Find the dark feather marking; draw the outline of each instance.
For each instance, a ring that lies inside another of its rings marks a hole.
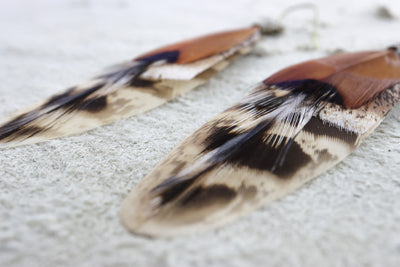
[[[73,94],[70,92],[63,93],[59,95],[52,97],[49,101],[42,105],[43,108],[51,106],[55,106],[54,110],[60,108],[74,109],[75,107],[78,108],[82,107],[86,104],[84,100],[91,94],[105,86],[104,82],[97,85],[79,92],[75,94]]]
[[[298,80],[296,81],[282,82],[271,85],[267,85],[267,87],[261,87],[250,94],[257,98],[247,103],[241,103],[231,108],[233,110],[240,110],[253,111],[253,117],[258,118],[267,114],[277,109],[291,99],[302,96],[304,99],[304,103],[308,104],[310,108],[321,107],[329,102],[332,103],[341,104],[343,101],[342,97],[339,95],[335,87],[323,82],[314,80]],[[286,90],[290,93],[279,96],[273,93],[275,89]],[[265,91],[271,91],[271,95],[265,95]],[[291,121],[295,124],[299,122]]]
[[[261,134],[251,139],[240,151],[240,153],[237,153],[230,158],[229,157],[229,162],[242,166],[265,171],[266,170],[271,172],[282,178],[288,177],[307,164],[311,161],[310,156],[305,153],[297,143],[286,137],[282,137],[282,141],[277,147],[272,147],[270,143],[265,143],[263,135]],[[272,135],[273,139],[280,138],[280,136]],[[285,153],[281,154],[283,150]]]
[[[226,141],[226,142],[219,147],[217,152],[212,159],[213,162],[218,163],[222,163],[226,161],[242,151],[250,141],[251,142],[253,138],[255,138],[260,135],[261,135],[271,127],[272,121],[266,121],[260,123],[249,131],[239,134]],[[218,140],[214,140],[211,142],[220,141]],[[212,143],[211,146],[215,146]]]
[[[180,199],[180,204],[183,206],[199,207],[206,206],[216,203],[225,203],[230,201],[235,198],[237,194],[235,190],[225,185],[219,184],[209,186],[205,187],[199,186],[195,188],[187,195],[181,200]]]
[[[127,66],[119,67],[95,78],[105,80],[90,88],[83,89],[76,86],[68,89],[64,92],[52,97],[46,102],[39,107],[31,111],[24,113],[0,126],[0,141],[7,138],[11,141],[21,136],[32,136],[40,132],[45,131],[52,127],[52,123],[42,127],[34,126],[35,121],[45,117],[56,110],[63,109],[63,114],[71,113],[75,110],[83,110],[88,112],[95,113],[102,111],[107,107],[107,96],[92,96],[90,95],[106,86],[111,86],[125,78],[130,78],[132,82],[142,73],[144,72],[151,63],[162,58],[170,62],[179,55],[178,51],[172,51],[167,53],[163,53],[149,57],[139,61],[133,62]],[[136,83],[144,83],[144,80],[137,80]],[[63,116],[59,115],[53,122]],[[150,85],[147,82],[146,86]]]
[[[150,80],[147,80],[139,78],[134,77],[129,83],[129,86],[136,87],[149,87],[153,86],[155,82]]]
[[[29,135],[27,136],[31,137],[37,134],[43,130],[44,129],[39,127],[33,126],[25,126],[27,127],[23,127],[20,131],[19,134],[22,135]]]
[[[189,178],[176,176],[174,175],[167,179],[162,182],[151,190],[151,193],[160,195],[162,199],[161,206],[176,198],[188,188],[191,184],[195,182],[197,178],[206,173],[214,167],[215,165],[211,165],[190,177]]]
[[[28,126],[26,125],[37,118],[37,112],[33,111],[20,115],[19,116],[0,127],[0,140],[4,139],[11,136],[16,133],[18,133],[20,137],[21,136],[32,134],[34,132],[38,132],[44,129],[41,128],[32,126]],[[10,141],[16,138],[17,136],[13,138]]]
[[[65,108],[69,111],[76,109],[85,110],[91,112],[99,112],[107,107],[107,96],[99,96],[95,98],[89,98],[91,94],[101,89],[106,86],[111,86],[119,81],[125,77],[130,77],[132,75],[131,82],[135,80],[139,75],[145,71],[150,63],[148,62],[142,62],[136,64],[132,66],[125,67],[96,77],[104,79],[106,80],[92,87],[78,92],[74,94],[73,92],[75,88],[72,88],[61,94],[57,95],[53,97],[47,102],[42,107],[54,106],[53,105],[57,108]]]
[[[212,133],[208,142],[207,148],[218,148],[218,152],[213,156],[212,161],[216,164],[225,162],[241,166],[246,166],[250,168],[261,170],[267,170],[283,178],[290,175],[311,161],[311,158],[303,151],[299,145],[290,138],[282,137],[282,141],[278,146],[274,147],[270,144],[265,142],[265,133],[271,126],[272,122],[262,122],[250,131],[235,135],[231,134],[224,137],[223,133],[232,132],[230,127],[223,128],[222,126],[214,130],[217,132]],[[281,138],[277,135],[272,135],[272,140]]]
[[[94,98],[90,98],[90,95],[95,92],[107,85],[104,83],[100,83],[100,84],[84,90],[75,94],[72,94],[73,91],[71,90],[56,96],[52,97],[49,101],[42,105],[43,108],[51,106],[55,106],[52,111],[57,110],[55,109],[63,108],[70,112],[70,111],[75,110],[84,110],[90,112],[96,113],[101,111],[107,107],[107,96],[101,96]]]
[[[294,141],[295,137],[287,137],[274,134],[267,140],[281,140],[280,144],[268,143],[265,142],[266,138],[265,134],[274,122],[274,120],[263,122],[247,132],[241,133],[233,133],[233,126],[221,127],[215,127],[207,139],[205,151],[216,149],[216,153],[211,160],[217,164],[225,162],[260,170],[267,170],[283,178],[290,176],[311,161],[310,156],[302,150],[299,144]],[[300,80],[302,81],[287,82],[276,84],[277,88],[291,90],[291,93],[278,97],[273,96],[265,97],[250,103],[235,107],[243,109],[256,109],[258,114],[268,113],[280,106],[291,97],[296,97],[297,94],[307,95],[303,102],[310,105],[310,112],[314,112],[311,108],[320,109],[328,102],[339,104],[342,100],[341,96],[337,94],[336,89],[328,84],[313,80]],[[316,129],[319,134],[325,134],[333,136],[339,136],[351,144],[356,141],[357,135],[353,133],[349,133],[327,125],[315,125],[314,119],[306,125],[311,129]],[[284,122],[297,126],[301,117],[295,114],[290,121],[290,114]]]
[[[138,61],[147,62],[154,62],[158,61],[163,60],[167,61],[168,63],[172,63],[176,62],[178,58],[180,53],[179,50],[175,50],[173,51],[168,51],[150,55],[144,58],[138,59]]]
[[[211,129],[209,136],[205,139],[206,147],[203,151],[203,152],[212,150],[220,147],[225,144],[225,143],[238,135],[237,133],[231,132],[234,130],[235,126],[230,126],[228,127],[215,127]]]
[[[211,159],[210,165],[198,172],[189,177],[180,177],[174,175],[164,181],[152,189],[151,191],[153,194],[160,195],[162,199],[161,205],[165,204],[176,198],[188,188],[197,178],[211,170],[217,165],[224,162],[228,158],[233,154],[252,136],[257,133],[262,129],[267,127],[270,123],[265,123],[257,126],[250,131],[245,134],[233,135],[231,139],[227,140],[224,142],[218,138],[209,140],[209,147],[214,147],[218,149],[218,153]],[[224,131],[223,127],[219,127],[223,131],[227,132],[230,130],[226,129]]]
[[[54,105],[58,105],[58,103],[64,99],[72,94],[72,93],[76,88],[77,87],[74,87],[67,89],[65,92],[57,95],[55,95],[48,100],[43,106],[45,107]]]
[[[56,95],[51,98],[39,108],[35,110],[22,114],[0,127],[0,140],[9,137],[13,135],[20,136],[32,135],[33,132],[38,133],[47,129],[34,126],[29,126],[28,124],[40,118],[39,110],[49,108],[51,109],[45,113],[47,114],[64,107],[68,112],[74,109],[82,109],[91,112],[98,112],[106,107],[106,100],[101,98],[85,100],[84,99],[92,93],[103,87],[105,84],[101,84],[72,95],[73,88],[70,89],[62,94]]]
[[[247,132],[235,132],[236,126],[217,126],[218,122],[213,126],[203,144],[205,147],[202,153],[206,153],[210,151],[216,152],[207,162],[211,164],[189,177],[172,176],[153,189],[153,193],[159,194],[162,198],[161,204],[165,204],[176,198],[189,188],[197,178],[223,163],[247,167],[253,169],[272,172],[281,178],[290,177],[301,168],[311,162],[311,157],[303,151],[300,145],[295,141],[295,137],[287,137],[274,134],[266,136],[267,132],[276,120],[272,119],[262,122]],[[341,103],[342,99],[337,94],[335,89],[328,84],[312,80],[304,80],[277,84],[276,86],[283,89],[290,89],[292,93],[277,97],[273,95],[259,99],[251,103],[239,104],[231,109],[257,109],[259,115],[270,112],[276,109],[291,97],[296,97],[297,94],[305,94],[310,104],[318,107],[323,101],[337,103]],[[204,188],[198,187],[181,200],[183,205],[190,203],[203,202],[206,195]],[[310,129],[318,129],[323,135],[328,128],[327,135],[338,135],[327,125],[315,125],[311,122],[307,124]],[[292,113],[285,122],[295,126],[299,125],[300,114]],[[318,159],[325,160],[332,159],[322,150]],[[357,137],[346,132],[346,138],[354,141]],[[273,142],[268,143],[264,140],[282,140],[278,145]]]
[[[14,137],[7,141],[11,141],[20,136],[25,136],[27,135],[32,136],[42,131],[44,129],[39,127],[33,126],[24,126],[24,124],[18,124],[17,120],[16,122],[11,121],[10,123],[0,127],[0,140],[2,140],[6,138],[11,136],[17,132],[18,132],[18,135]]]
[[[102,96],[100,97],[99,97],[85,101],[80,108],[80,110],[84,110],[93,113],[99,112],[101,111],[107,107],[107,96]]]
[[[100,75],[95,78],[100,78],[105,80],[109,83],[113,84],[118,82],[119,81],[123,78],[130,77],[131,79],[137,77],[139,77],[147,68],[152,62],[150,61],[136,62],[134,61],[127,65],[129,66],[123,65],[118,65],[111,68],[111,71],[108,72]]]
[[[289,90],[293,93],[303,93],[309,95],[322,95],[327,92],[331,93],[333,96],[324,100],[334,104],[343,105],[343,99],[341,95],[340,95],[335,87],[327,83],[317,80],[307,79],[305,80],[300,80],[281,82],[274,84],[273,85],[283,90]]]
[[[327,161],[335,161],[339,158],[336,156],[334,156],[330,153],[329,153],[328,149],[325,149],[319,150],[318,149],[314,151],[318,156],[317,160],[318,162]]]
[[[162,199],[161,204],[162,205],[163,205],[171,201],[176,198],[190,186],[194,181],[194,179],[188,179],[190,180],[179,181],[181,182],[171,185],[172,186],[164,185],[163,183],[153,189],[152,191],[156,191],[160,189],[165,187],[166,189],[160,195]]]
[[[357,139],[358,135],[356,133],[349,131],[344,130],[346,129],[341,129],[333,125],[329,125],[328,123],[325,123],[320,119],[316,117],[312,117],[308,123],[304,126],[303,130],[310,133],[314,134],[317,136],[327,136],[335,139],[339,139],[345,142],[350,145],[354,145]]]
[[[257,100],[251,103],[241,103],[236,105],[229,109],[230,110],[252,110],[256,111],[253,116],[254,118],[258,118],[277,109],[280,106],[287,100],[290,95],[286,95],[281,97],[277,97],[273,95],[272,95],[265,97],[261,97]],[[253,92],[256,94],[259,92]]]

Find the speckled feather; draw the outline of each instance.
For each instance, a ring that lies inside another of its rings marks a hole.
[[[287,68],[265,80],[249,93],[244,99],[208,122],[179,145],[146,176],[133,190],[124,201],[121,211],[122,222],[132,232],[149,236],[171,236],[199,232],[225,224],[284,195],[337,164],[355,149],[365,137],[374,130],[400,98],[400,61],[397,47],[382,51],[337,55],[317,60],[310,61]],[[359,93],[358,98],[352,93],[356,88]],[[342,78],[354,79],[351,83]],[[357,85],[366,86],[362,91]],[[361,82],[355,83],[354,76]],[[381,68],[384,61],[386,68]]]
[[[242,54],[247,53],[260,37],[260,29],[257,25],[252,27],[204,36],[164,47],[147,53],[128,62],[111,67],[102,74],[88,81],[72,87],[35,105],[25,108],[0,120],[0,147],[8,147],[39,142],[47,140],[79,133],[152,109],[206,82],[216,73],[222,70],[235,58]]]

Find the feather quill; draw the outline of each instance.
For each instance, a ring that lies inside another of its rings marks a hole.
[[[344,54],[309,61],[289,67],[273,75],[258,85],[242,100],[200,128],[179,145],[146,176],[132,191],[124,201],[121,211],[122,223],[132,232],[149,236],[171,236],[199,232],[225,224],[286,194],[337,164],[355,149],[380,123],[400,98],[400,66],[399,47],[393,47],[386,50]]]

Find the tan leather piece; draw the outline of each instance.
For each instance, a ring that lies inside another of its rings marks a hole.
[[[171,51],[179,51],[179,55],[177,61],[173,63],[185,64],[217,54],[227,50],[239,44],[252,36],[256,32],[259,30],[259,26],[253,26],[248,28],[230,31],[208,35],[184,41],[179,43],[166,46],[155,50],[135,58],[135,60],[140,60],[159,53]]]
[[[343,105],[347,108],[358,108],[374,97],[380,92],[393,85],[400,82],[400,59],[393,49],[389,49],[382,51],[371,51],[348,54],[343,54],[335,55],[320,59],[312,60],[289,67],[271,76],[263,82],[266,84],[271,85],[282,82],[310,79],[317,80],[327,83],[334,86],[343,99]]]

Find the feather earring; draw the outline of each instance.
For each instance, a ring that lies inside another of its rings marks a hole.
[[[353,151],[380,123],[400,98],[400,45],[381,51],[373,51],[333,55],[328,57],[309,61],[286,68],[260,83],[240,102],[228,109],[200,128],[179,145],[146,176],[133,190],[124,201],[121,211],[122,222],[131,232],[151,236],[169,236],[199,232],[222,225],[254,210],[286,194],[337,164]]]
[[[90,80],[70,88],[33,106],[21,110],[7,117],[0,120],[0,147],[7,147],[35,143],[47,140],[79,133],[152,109],[206,82],[215,74],[223,69],[235,58],[250,51],[262,34],[273,35],[281,32],[282,28],[278,25],[269,24],[267,28],[257,25],[241,29],[208,35],[160,48],[144,54],[130,61],[110,68],[104,73]]]

